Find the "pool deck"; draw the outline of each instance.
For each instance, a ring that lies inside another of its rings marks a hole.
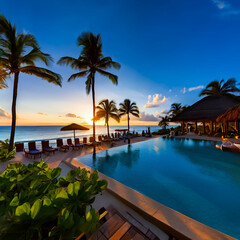
[[[108,180],[108,189],[101,195],[97,196],[94,206],[97,209],[103,207],[113,206],[126,218],[133,217],[135,223],[139,224],[146,229],[150,229],[154,233],[161,239],[165,240],[169,239],[169,236],[179,239],[194,239],[198,240],[202,239],[209,240],[233,240],[234,238],[209,227],[155,201],[109,177],[99,172],[99,178]],[[91,147],[80,150],[72,150],[68,152],[57,152],[53,155],[43,157],[46,163],[48,163],[50,168],[58,167],[62,167],[62,175],[66,175],[69,170],[73,168],[79,167],[88,169],[89,171],[93,171],[93,169],[82,163],[76,160],[76,158],[92,153],[93,149]],[[4,163],[0,163],[0,172],[4,171],[8,163],[21,162],[25,164],[31,163],[35,160],[26,157],[22,154],[18,154],[15,159]],[[203,136],[192,135],[188,134],[180,137],[187,138],[191,138],[204,140],[221,141],[221,139]],[[139,137],[131,139],[131,143],[134,143],[160,137],[158,135],[151,138]],[[95,150],[102,151],[112,147],[108,144],[104,144]],[[114,147],[126,145],[123,141],[116,142]],[[39,161],[41,158],[34,159]]]

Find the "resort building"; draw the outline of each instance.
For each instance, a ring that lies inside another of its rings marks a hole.
[[[175,117],[172,121],[175,122],[180,122],[182,126],[182,132],[185,124],[187,130],[188,123],[195,123],[195,132],[198,133],[198,123],[201,123],[203,127],[202,128],[203,134],[208,133],[212,134],[217,132],[220,128],[222,133],[227,133],[229,129],[229,121],[224,121],[220,122],[216,119],[219,117],[231,108],[235,106],[240,104],[240,100],[236,95],[236,97],[225,95],[216,95],[212,96],[208,96],[203,98],[186,109]],[[239,133],[239,122],[237,119],[235,122],[235,127]]]

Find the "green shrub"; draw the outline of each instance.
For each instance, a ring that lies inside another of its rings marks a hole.
[[[0,162],[4,162],[10,160],[14,158],[16,154],[16,152],[17,151],[13,150],[10,152],[8,151],[9,145],[9,141],[8,139],[4,141],[0,141]]]
[[[170,133],[170,129],[160,129],[156,132],[152,132],[152,135],[162,135],[169,134]]]
[[[99,226],[99,213],[91,206],[95,199],[95,195],[107,188],[107,180],[98,180],[98,173],[96,170],[92,173],[84,169],[71,170],[66,177],[59,177],[61,172],[61,168],[49,169],[47,164],[43,160],[40,162],[35,162],[27,166],[20,163],[9,164],[7,168],[0,176],[0,219],[3,219],[0,223],[0,239],[26,239],[30,240],[43,239],[72,239],[78,236],[83,232],[88,233],[94,232]]]

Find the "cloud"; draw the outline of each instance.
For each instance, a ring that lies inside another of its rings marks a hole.
[[[184,94],[185,94],[187,90],[185,86],[182,90],[179,91],[182,92]]]
[[[205,87],[202,85],[198,85],[200,86],[191,87],[187,89],[185,86],[182,90],[179,91],[182,92],[184,94],[187,92],[195,91],[196,90],[202,89]]]
[[[62,117],[71,118],[75,118],[84,119],[82,117],[78,116],[75,114],[72,113],[68,113],[63,116],[59,115],[58,117]]]
[[[161,95],[162,94],[154,94],[153,96],[149,95],[148,96],[148,100],[147,104],[144,105],[144,108],[152,108],[157,107],[161,105],[167,101],[167,98],[166,97]]]
[[[40,112],[39,112],[36,114],[44,116],[48,116],[48,114]]]
[[[2,108],[0,108],[0,118],[7,118],[7,119],[11,118],[11,114],[7,112]]]
[[[213,3],[217,8],[222,10],[223,9],[229,8],[231,6],[228,2],[221,0],[212,0]]]
[[[188,90],[189,92],[194,91],[199,89],[203,89],[205,87],[202,85],[198,85],[200,86],[192,87],[188,88]]]
[[[162,114],[167,114],[167,113],[166,109],[164,109],[159,113]]]
[[[89,122],[88,124],[85,120],[84,122],[79,123],[82,125],[89,125]]]
[[[159,119],[155,116],[152,114],[150,114],[143,112],[140,113],[140,118],[137,120],[142,121],[159,121]]]
[[[169,89],[169,92],[172,92],[172,89]]]
[[[222,0],[211,0],[214,5],[221,11],[221,14],[222,16],[227,15],[236,15],[240,14],[240,9],[235,9],[231,4],[226,1]]]

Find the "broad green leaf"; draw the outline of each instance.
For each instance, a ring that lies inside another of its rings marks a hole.
[[[4,201],[5,199],[5,198],[2,194],[0,197],[0,201]]]
[[[57,194],[56,199],[60,198],[64,199],[68,199],[68,195],[66,191],[64,190],[61,191]]]
[[[59,176],[61,172],[61,168],[54,168],[51,174],[51,176],[53,179],[59,177]]]
[[[70,195],[73,196],[74,188],[74,184],[72,183],[71,182],[68,186],[67,190]]]
[[[46,196],[44,196],[43,199],[43,206],[50,206],[51,204],[51,200]]]
[[[31,214],[30,213],[30,204],[27,202],[17,207],[15,213],[16,216],[19,217],[26,214],[27,215]]]
[[[74,191],[75,195],[78,195],[79,189],[80,191],[80,183],[81,182],[77,181],[73,184],[74,186]]]
[[[19,200],[18,196],[15,196],[10,203],[9,206],[14,207],[18,206],[19,202]]]
[[[87,213],[86,217],[86,221],[89,222],[92,220],[92,215],[91,210]]]
[[[31,208],[31,218],[34,219],[35,219],[41,208],[42,204],[42,200],[38,199],[34,202],[34,203],[32,207]]]

